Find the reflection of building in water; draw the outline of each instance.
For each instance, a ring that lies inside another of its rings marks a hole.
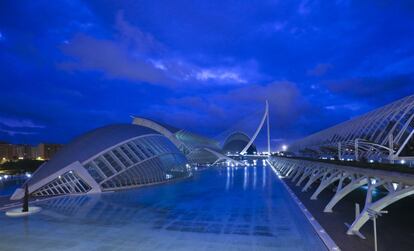
[[[248,168],[246,167],[244,167],[243,183],[243,189],[246,190],[248,186],[248,182],[249,176]]]
[[[254,173],[253,177],[254,175],[253,180],[253,189],[257,188],[256,187],[257,181],[257,168],[255,165],[253,168]]]
[[[257,230],[247,226],[258,224],[267,230],[256,234],[271,237],[274,233],[265,204],[252,208],[249,204],[246,208],[246,200],[244,196],[233,196],[234,203],[210,203],[218,196],[209,192],[207,198],[199,195],[210,190],[198,190],[198,188],[175,197],[170,195],[165,187],[156,187],[149,189],[124,191],[113,193],[106,193],[78,196],[69,196],[59,197],[38,203],[43,209],[40,217],[47,217],[52,222],[59,222],[67,224],[84,225],[90,227],[95,227],[105,226],[129,229],[138,225],[141,233],[152,234],[151,230],[161,230],[168,234],[181,234],[185,232],[189,234],[211,233],[234,234],[246,236],[254,236]],[[243,169],[232,168],[228,173],[228,178],[236,175],[239,180],[237,190],[242,190]],[[255,196],[253,191],[247,191],[251,196]],[[223,180],[226,174],[227,170],[223,170]]]

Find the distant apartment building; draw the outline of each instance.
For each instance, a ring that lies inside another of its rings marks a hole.
[[[0,162],[3,162],[12,159],[13,155],[13,145],[7,142],[0,142]]]
[[[37,159],[39,158],[38,147],[36,146],[31,146],[31,159]]]
[[[38,158],[45,160],[47,160],[53,157],[56,153],[63,145],[61,144],[52,144],[42,143],[38,145],[37,150],[37,154]]]
[[[19,145],[14,145],[15,156],[12,157],[22,160],[20,159],[32,159],[32,146],[27,144],[17,144]]]
[[[28,144],[13,144],[6,142],[0,142],[0,164],[7,161],[11,161],[27,159],[33,159],[48,160],[63,146],[60,144],[52,144],[42,143],[37,146],[33,146]]]
[[[22,159],[32,159],[32,147],[31,145],[23,144],[16,144],[18,145],[8,143],[6,142],[0,142],[0,158],[4,163],[4,161]]]

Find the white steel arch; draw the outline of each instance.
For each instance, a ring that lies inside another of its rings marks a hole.
[[[240,153],[242,155],[246,154],[247,151],[252,144],[263,127],[264,125],[264,123],[267,119],[267,142],[268,146],[267,147],[269,155],[270,155],[270,136],[269,109],[268,101],[266,100],[265,112],[261,121],[258,128],[256,130],[254,134],[251,138],[249,142]]]
[[[397,159],[414,160],[414,156],[401,156],[402,153],[414,136],[414,94],[406,97],[372,111],[350,120],[310,135],[291,144],[290,150],[299,154],[311,150],[321,154],[321,148],[328,147],[337,148],[338,144],[343,146],[360,142],[361,143],[367,144],[378,149],[383,149],[389,151],[370,151],[369,148],[361,149],[357,153],[361,157],[369,158],[376,157],[379,159],[388,159],[392,161]],[[337,153],[341,152],[339,148]]]

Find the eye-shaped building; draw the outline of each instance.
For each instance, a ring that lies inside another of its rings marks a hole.
[[[175,179],[189,176],[190,172],[186,166],[187,160],[185,156],[172,141],[160,133],[148,127],[130,124],[118,124],[103,127],[93,130],[80,136],[65,146],[49,161],[41,165],[38,169],[26,183],[32,196],[50,196],[68,194],[76,194],[93,193],[123,189],[151,184],[161,183],[171,179]],[[24,189],[17,189],[11,199],[19,199],[23,197]]]
[[[217,141],[202,136],[197,134],[148,119],[135,117],[132,124],[119,124],[102,127],[83,134],[65,146],[50,160],[42,165],[38,169],[26,183],[32,196],[39,197],[72,194],[96,193],[130,188],[166,182],[168,180],[187,177],[191,175],[190,169],[187,164],[211,164],[221,161],[236,161],[224,155]],[[24,195],[24,190],[21,188],[16,190],[10,199],[21,199]]]

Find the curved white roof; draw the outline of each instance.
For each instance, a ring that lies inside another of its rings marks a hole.
[[[235,140],[242,141],[246,141],[248,143],[250,141],[250,137],[246,134],[242,132],[238,131],[234,131],[236,132],[231,133],[226,139],[223,145],[229,144],[230,142]]]
[[[223,145],[223,151],[226,152],[241,152],[245,146],[249,143],[251,139],[248,135],[244,133],[239,131],[235,131],[227,137]],[[257,151],[256,147],[253,143],[249,148],[248,151],[251,152]]]
[[[159,133],[149,128],[130,124],[115,124],[112,125],[101,127],[88,132],[76,138],[68,144],[63,147],[60,151],[58,151],[54,157],[39,168],[27,182],[30,185],[35,183],[60,169],[76,161],[82,162],[104,150],[128,139],[148,134],[159,134]]]

